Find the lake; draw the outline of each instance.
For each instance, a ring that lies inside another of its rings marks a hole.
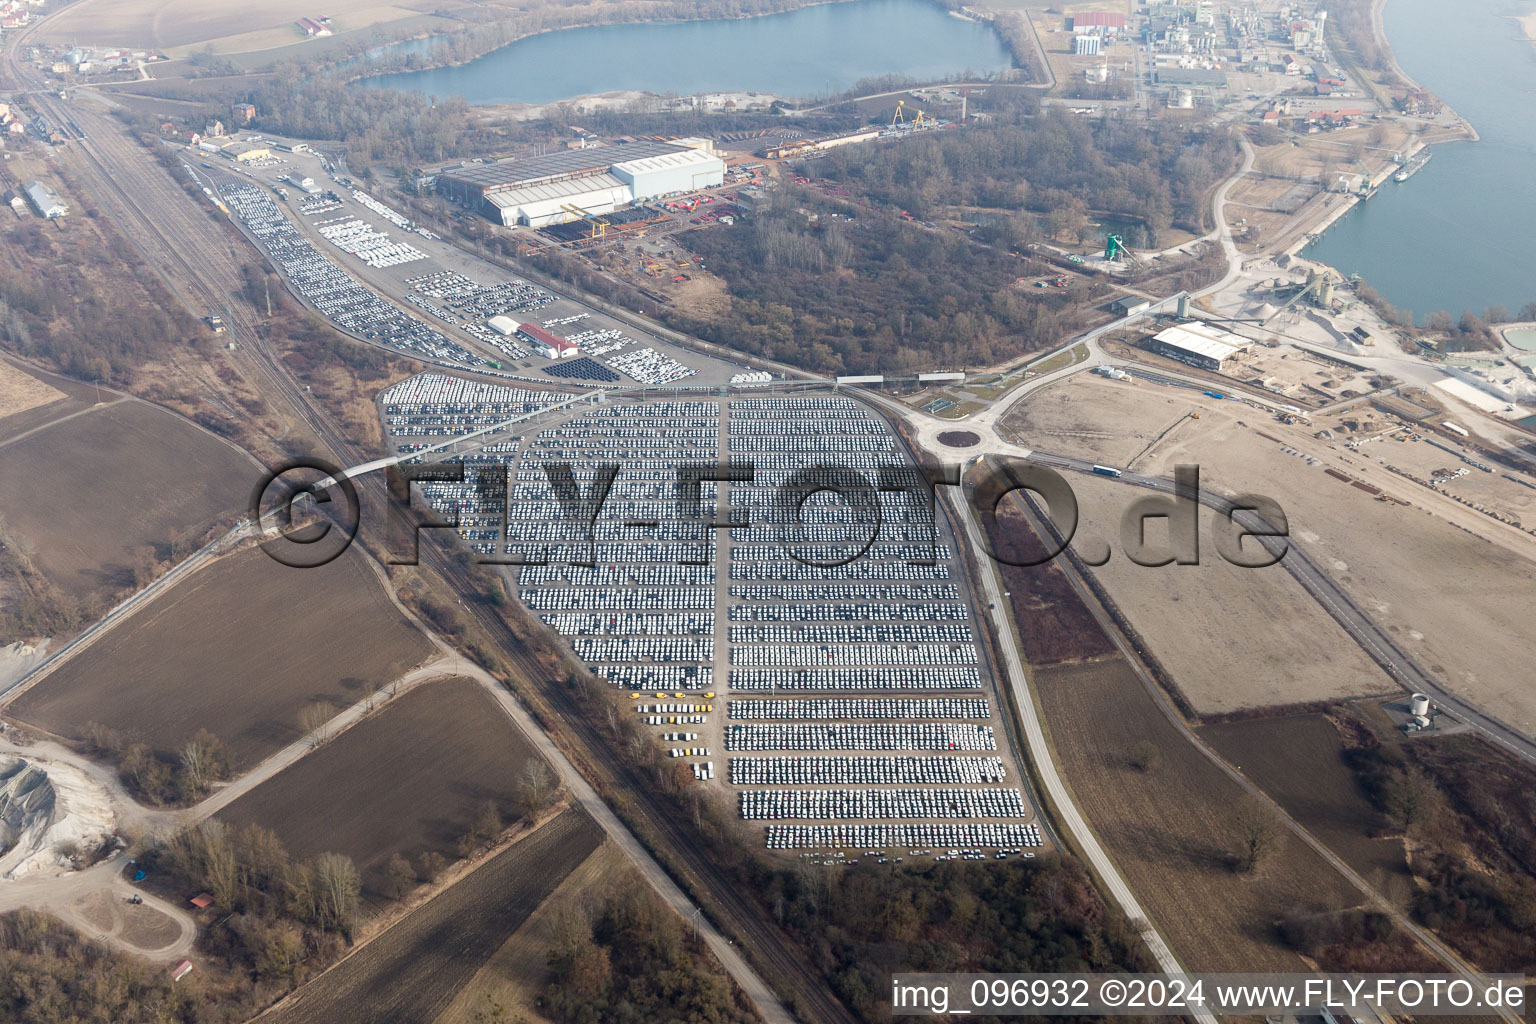
[[[957,18],[925,0],[854,0],[750,19],[632,24],[561,30],[528,37],[458,66],[376,76],[358,81],[359,86],[409,90],[436,96],[461,96],[473,104],[526,103],[539,104],[599,93],[634,90],[684,95],[731,91],[753,91],[791,97],[827,95],[845,90],[862,78],[892,74],[928,80],[969,72],[982,75],[1012,66],[1008,52],[990,26]]]
[[[1532,11],[1532,0],[1463,0],[1451,6],[1440,0],[1389,0],[1384,10],[1386,33],[1404,71],[1442,99],[1478,130],[1482,141],[1436,145],[1430,162],[1406,183],[1385,182],[1374,198],[1356,207],[1303,253],[1348,273],[1359,273],[1396,307],[1412,310],[1420,322],[1428,312],[1444,310],[1454,315],[1499,304],[1513,311],[1536,298],[1530,239],[1536,238],[1536,206],[1528,187],[1536,161],[1536,49],[1511,18]]]

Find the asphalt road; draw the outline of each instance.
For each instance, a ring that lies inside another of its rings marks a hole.
[[[1007,682],[1013,693],[1029,752],[1061,828],[1068,831],[1104,887],[1133,924],[1163,973],[1185,973],[1172,951],[1118,871],[1110,857],[1079,810],[1057,768],[1049,744],[1043,732],[1023,664],[1016,632],[1008,618],[1007,605],[996,562],[983,553],[988,549],[981,536],[975,515],[968,511],[960,516],[969,542],[978,555],[982,581],[1007,668]],[[1193,1014],[1203,1024],[1214,1024],[1216,1018],[1205,1010]]]
[[[1272,555],[1284,554],[1280,563],[1301,585],[1392,678],[1409,691],[1427,694],[1454,718],[1470,726],[1489,741],[1529,763],[1536,764],[1536,741],[1449,692],[1396,643],[1391,634],[1360,608],[1338,583],[1315,563],[1303,548],[1285,538],[1255,537]],[[1092,474],[1093,462],[1034,451],[1027,458],[1054,468]],[[1173,480],[1126,471],[1118,479],[1123,483],[1170,494],[1175,493]],[[1230,516],[1234,504],[1228,497],[1201,488],[1200,504]],[[1246,528],[1267,529],[1270,525],[1254,512],[1239,512],[1235,521]]]

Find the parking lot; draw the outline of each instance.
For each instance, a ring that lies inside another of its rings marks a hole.
[[[287,160],[267,166],[224,168],[209,176],[220,196],[303,298],[342,329],[364,339],[422,357],[512,379],[543,383],[565,381],[588,387],[624,387],[723,382],[753,368],[689,351],[621,322],[581,302],[534,285],[447,242],[338,175],[314,155],[295,153]],[[487,323],[495,315],[538,324],[583,347],[582,359],[546,359],[518,336],[494,331]],[[311,173],[322,192],[291,192],[285,171]],[[415,309],[419,317],[395,305],[395,301]],[[335,262],[325,252],[332,247],[339,253]]]
[[[903,857],[898,847],[932,848],[923,857],[1040,847],[1036,815],[994,704],[990,665],[977,646],[971,601],[947,523],[935,521],[929,506],[900,489],[875,491],[863,519],[829,492],[810,493],[792,514],[780,486],[828,461],[891,484],[913,469],[886,424],[846,397],[763,397],[673,400],[614,397],[601,404],[560,414],[482,456],[507,469],[507,498],[499,504],[473,464],[465,484],[429,484],[433,504],[460,517],[460,529],[481,553],[517,562],[516,594],[584,662],[628,697],[620,707],[651,729],[666,756],[687,761],[701,782],[729,787],[743,820],[762,823],[771,849],[837,851],[838,842]],[[464,432],[507,411],[516,414],[550,398],[533,391],[412,379],[380,397],[390,430]],[[752,481],[700,482],[696,508],[679,502],[678,465],[713,465],[726,457],[754,464]],[[618,467],[601,508],[585,503],[604,462]],[[577,492],[559,498],[546,466],[566,464]]]

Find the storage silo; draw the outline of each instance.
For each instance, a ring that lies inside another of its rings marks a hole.
[[[1427,716],[1430,709],[1430,699],[1427,695],[1420,693],[1414,693],[1410,699],[1410,713],[1414,716]]]

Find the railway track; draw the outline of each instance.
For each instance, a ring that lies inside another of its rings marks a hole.
[[[263,397],[279,397],[303,421],[322,451],[343,466],[372,457],[342,433],[323,409],[313,406],[286,366],[274,356],[253,317],[240,304],[227,301],[239,288],[240,267],[223,231],[176,186],[173,180],[107,117],[82,110],[65,113],[58,100],[39,91],[30,98],[52,121],[81,123],[86,137],[68,144],[81,158],[89,180],[82,182],[178,300],[190,310],[221,310],[232,338],[241,343],[250,363],[264,380]],[[772,987],[791,994],[794,1007],[817,1024],[855,1024],[855,1020],[793,943],[742,890],[740,878],[726,873],[699,850],[697,837],[677,822],[675,810],[656,797],[653,783],[585,719],[583,708],[559,686],[545,686],[540,691],[559,716],[558,726],[581,752],[587,775],[606,774],[598,781],[609,793],[619,789],[630,795],[629,810],[667,849],[668,869],[684,889],[706,896],[717,923],[768,976]],[[431,543],[421,550],[423,562],[440,574],[463,600],[465,609],[497,644],[516,670],[532,683],[546,674],[503,620],[479,604],[480,585],[471,572]],[[385,509],[385,483],[375,475],[357,481],[366,508]],[[18,64],[12,60],[13,73],[26,82]]]

